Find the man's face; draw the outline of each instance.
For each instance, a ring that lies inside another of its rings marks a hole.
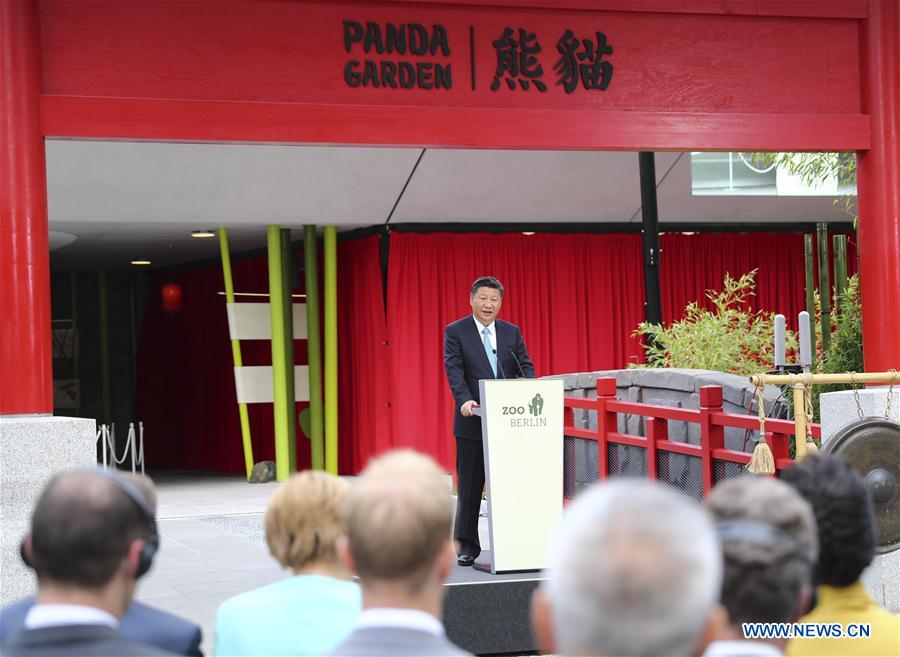
[[[502,302],[502,298],[499,290],[488,287],[480,287],[476,289],[475,294],[471,296],[470,301],[474,315],[479,322],[487,327],[496,317],[499,312]]]

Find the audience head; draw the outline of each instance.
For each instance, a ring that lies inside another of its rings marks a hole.
[[[560,529],[551,543],[549,579],[535,597],[532,618],[540,644],[568,656],[581,655],[628,657],[692,655],[702,649],[703,639],[709,625],[721,621],[722,613],[717,604],[721,585],[722,565],[720,546],[708,513],[696,502],[672,488],[637,479],[622,479],[596,486],[578,498],[566,511]]]
[[[875,524],[872,503],[864,480],[838,456],[811,456],[793,465],[782,474],[782,480],[796,489],[811,504],[818,529],[819,553],[814,572],[815,583],[843,588],[855,583],[875,556]]]
[[[152,482],[146,477],[122,476],[97,469],[64,472],[53,477],[40,496],[33,512],[30,534],[22,544],[23,558],[35,569],[41,589],[49,586],[66,589],[99,592],[118,582],[126,599],[118,602],[127,604],[133,591],[133,583],[148,567],[158,543],[154,514],[155,497],[152,493]]]
[[[268,506],[265,522],[266,537],[270,552],[281,565],[297,573],[309,568],[337,565],[336,541],[344,532],[342,513],[342,503],[350,485],[339,477],[320,471],[305,471],[293,475],[273,493]]]
[[[452,522],[452,501],[445,475],[431,458],[409,450],[398,450],[373,459],[352,486],[346,497],[344,506],[347,537],[345,560],[358,575],[364,591],[379,582],[401,584],[410,595],[418,595],[428,584],[441,586],[448,575],[455,555],[450,538]]]
[[[790,622],[802,615],[811,589],[812,570],[818,551],[815,520],[810,505],[790,486],[774,478],[746,475],[719,483],[708,496],[707,505],[714,518],[724,554],[724,572],[721,601],[728,613],[732,627],[740,628],[742,623],[763,622]]]

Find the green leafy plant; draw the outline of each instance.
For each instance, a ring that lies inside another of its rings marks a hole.
[[[749,298],[755,295],[757,270],[753,270],[736,279],[726,274],[722,291],[708,290],[704,293],[713,308],[702,307],[695,301],[686,306],[684,318],[666,327],[645,322],[639,324],[633,335],[645,337],[645,353],[648,366],[707,369],[743,375],[750,375],[771,369],[773,362],[774,313],[762,310],[754,312],[749,309]],[[797,345],[796,333],[786,331],[787,362],[795,360]]]
[[[831,178],[835,178],[840,186],[855,185],[857,180],[857,161],[855,153],[828,152],[818,153],[779,153],[749,153],[750,159],[757,166],[768,167],[774,164],[786,168],[788,172],[799,177],[805,185],[816,186]],[[858,220],[855,194],[845,193],[840,198],[835,200],[835,204],[851,217],[855,228]]]
[[[834,324],[830,347],[821,370],[826,373],[860,372],[864,371],[860,290],[858,275],[853,275],[848,280],[847,288],[834,301],[835,312],[833,316]],[[819,394],[827,392],[851,389],[853,385],[843,384],[815,385],[813,392],[814,417],[819,420]]]

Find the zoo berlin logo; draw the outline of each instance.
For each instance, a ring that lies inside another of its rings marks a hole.
[[[503,414],[509,416],[510,428],[548,427],[548,420],[542,416],[544,401],[542,397],[539,393],[532,398],[527,407],[527,416],[525,406],[503,406]]]

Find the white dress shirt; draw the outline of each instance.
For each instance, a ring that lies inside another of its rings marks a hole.
[[[489,325],[485,326],[479,322],[477,318],[473,315],[473,320],[475,323],[478,330],[479,338],[483,344],[483,332],[485,328],[489,331],[489,337],[492,348],[496,351],[497,349],[496,332],[495,321],[492,321]]]
[[[104,610],[92,606],[69,604],[36,604],[30,608],[24,620],[24,628],[29,629],[35,629],[54,626],[71,625],[103,625],[116,629],[119,625],[119,621],[115,616]]]
[[[783,653],[774,645],[766,642],[750,640],[737,640],[735,641],[714,641],[708,645],[702,657],[783,657]]]
[[[357,624],[358,628],[376,627],[380,628],[387,627],[392,627],[424,631],[439,637],[444,636],[445,632],[443,625],[437,618],[423,611],[410,609],[392,608],[373,608],[363,610]]]

